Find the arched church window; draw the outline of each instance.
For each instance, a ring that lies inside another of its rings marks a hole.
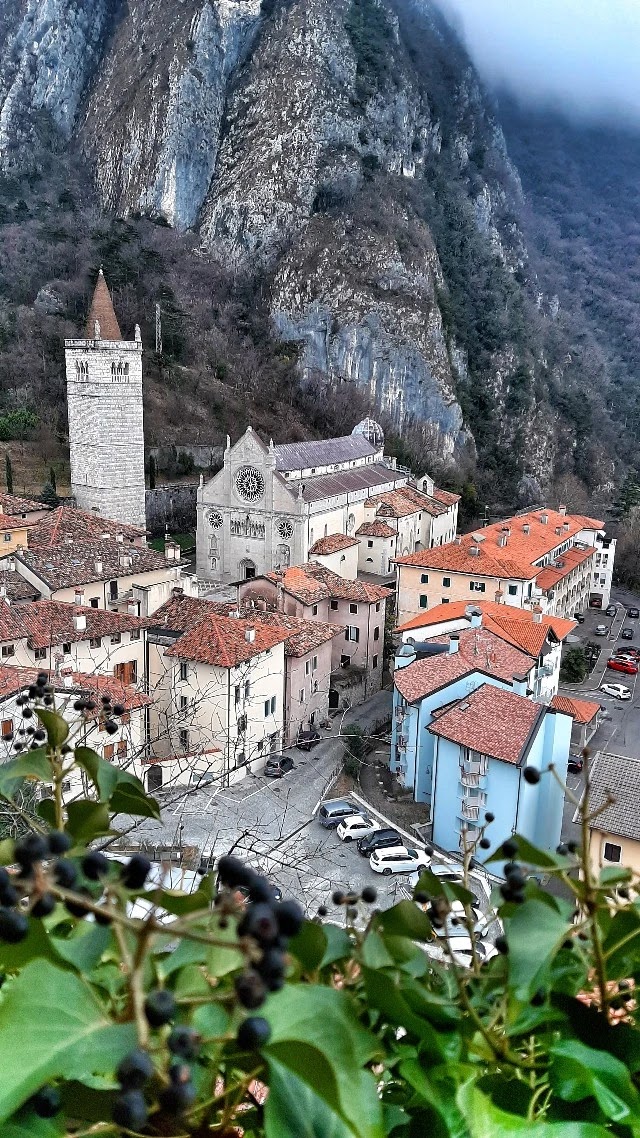
[[[352,512],[348,515],[347,526],[347,530],[350,534],[355,528],[355,523],[356,521],[355,516]]]
[[[129,372],[129,364],[127,361],[124,365],[124,373],[128,378]]]

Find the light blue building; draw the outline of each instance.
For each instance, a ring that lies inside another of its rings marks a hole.
[[[543,770],[552,761],[562,781],[566,776],[572,721],[570,716],[531,699],[537,661],[481,627],[422,645],[404,645],[395,661],[391,769],[401,783],[412,789],[415,800],[427,804],[433,822],[433,841],[445,850],[458,851],[463,847],[463,830],[472,841],[487,811],[493,812],[496,820],[486,832],[494,847],[515,830],[545,848],[555,848],[560,839],[564,794],[557,781],[548,773],[533,787],[522,779],[523,766],[534,765]]]

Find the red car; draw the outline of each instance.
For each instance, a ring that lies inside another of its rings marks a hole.
[[[638,672],[638,665],[632,661],[619,658],[610,658],[607,663],[607,667],[611,670],[623,672],[627,674],[636,675]]]

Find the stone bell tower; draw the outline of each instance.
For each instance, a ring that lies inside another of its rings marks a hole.
[[[83,339],[65,341],[65,350],[72,493],[79,508],[93,511],[106,518],[145,528],[145,487],[142,376],[142,347],[140,329],[136,324],[134,341],[123,340],[106,281],[101,267],[99,273]]]

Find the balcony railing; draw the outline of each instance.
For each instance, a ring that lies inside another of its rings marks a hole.
[[[462,816],[471,821],[476,821],[479,819],[480,807],[479,805],[472,806],[467,802],[463,801],[462,806]]]
[[[538,667],[536,671],[536,677],[538,678],[549,677],[553,675],[554,669],[553,665],[549,664],[545,664]]]
[[[460,766],[461,774],[468,775],[476,775],[483,776],[487,774],[487,766],[486,762],[463,761]]]
[[[478,788],[480,784],[480,775],[478,774],[466,772],[462,767],[460,777],[460,781],[463,787],[468,788]]]

